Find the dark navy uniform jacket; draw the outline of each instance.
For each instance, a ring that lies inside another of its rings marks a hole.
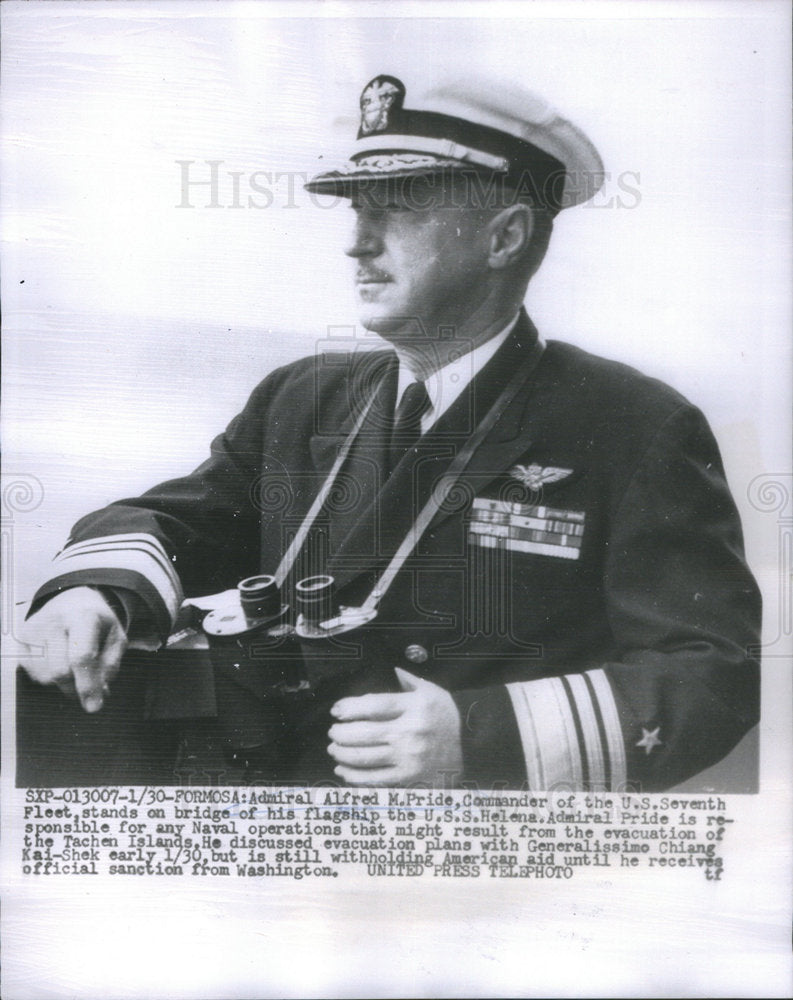
[[[740,526],[715,442],[702,414],[672,389],[629,368],[552,341],[483,441],[384,598],[376,620],[355,635],[344,668],[313,707],[315,743],[300,779],[333,773],[325,751],[331,701],[344,694],[399,689],[392,667],[402,666],[451,690],[460,711],[466,779],[489,785],[657,790],[681,781],[722,758],[758,719],[759,593],[744,561]],[[135,605],[133,631],[141,622],[167,636],[182,597],[223,591],[250,574],[273,572],[334,461],[365,399],[378,395],[290,578],[321,571],[335,576],[342,605],[361,604],[450,462],[522,363],[538,335],[524,314],[496,355],[386,479],[389,420],[397,380],[393,351],[311,357],[273,372],[256,388],[243,411],[213,443],[211,457],[195,472],[81,519],[57,562],[57,574],[40,590],[35,602],[78,582],[109,586]]]

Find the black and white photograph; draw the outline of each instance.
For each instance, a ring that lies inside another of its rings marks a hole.
[[[2,109],[4,994],[10,997],[496,996],[788,996],[791,856],[791,320],[790,9],[777,1],[370,4],[46,0],[2,5]]]

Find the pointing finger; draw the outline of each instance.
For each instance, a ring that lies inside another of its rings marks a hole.
[[[102,671],[97,661],[89,657],[72,663],[72,669],[77,695],[85,711],[91,713],[97,712],[102,708],[108,689],[105,683]]]
[[[84,709],[91,713],[99,711],[103,704],[106,692],[102,667],[100,660],[103,652],[99,621],[91,615],[69,628],[68,640],[70,664],[78,697]]]

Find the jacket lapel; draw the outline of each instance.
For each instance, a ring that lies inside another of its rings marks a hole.
[[[363,409],[374,392],[376,396],[358,436],[360,440],[376,447],[381,447],[385,434],[389,433],[395,401],[398,363],[394,352],[366,352],[352,361],[350,377],[344,379],[339,390],[334,396],[329,411],[322,414],[321,426],[310,438],[310,448],[314,469],[318,472],[329,472],[340,448],[352,430]]]

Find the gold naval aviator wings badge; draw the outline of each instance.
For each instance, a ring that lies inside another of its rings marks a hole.
[[[571,475],[574,470],[555,467],[543,467],[537,464],[526,465],[518,464],[509,470],[509,475],[516,479],[529,489],[536,492],[546,485],[557,482]]]

